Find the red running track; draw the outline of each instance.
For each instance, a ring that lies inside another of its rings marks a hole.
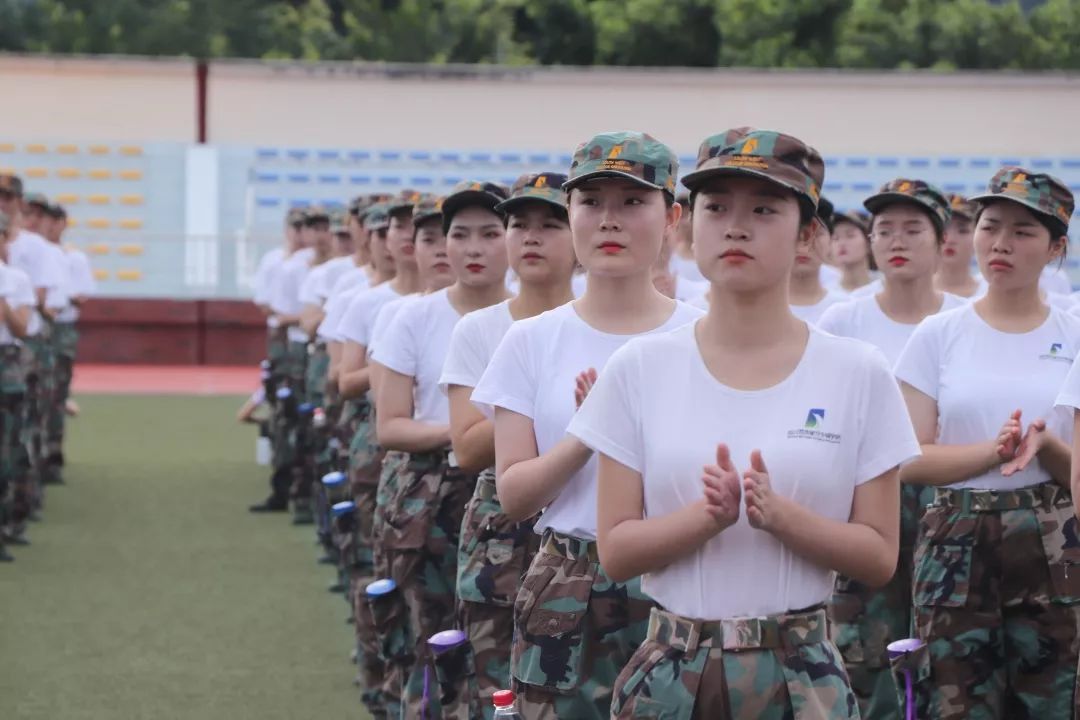
[[[208,366],[169,366],[77,364],[74,370],[73,385],[73,394],[162,394],[185,395],[247,395],[255,391],[260,385],[259,367]]]

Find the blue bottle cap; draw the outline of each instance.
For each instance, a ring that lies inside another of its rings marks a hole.
[[[336,471],[325,474],[322,478],[322,482],[325,486],[332,487],[340,485],[344,483],[346,479],[345,474],[339,471]]]
[[[292,393],[291,389],[287,387],[282,387],[284,388],[279,388],[276,392],[276,397],[281,400],[291,397]]]
[[[306,415],[312,413],[314,409],[314,405],[310,403],[303,403],[297,406],[298,413]]]
[[[332,507],[332,512],[335,517],[339,517],[346,514],[351,513],[355,511],[356,506],[354,501],[345,501],[334,504]]]
[[[924,645],[923,641],[917,638],[907,638],[892,642],[886,647],[890,658],[896,658],[909,653],[916,651]]]
[[[263,360],[260,364],[261,369],[268,371],[271,369],[271,364],[269,360]]]
[[[373,582],[367,585],[365,589],[365,593],[368,597],[375,598],[384,596],[396,590],[397,586],[395,580],[388,578],[384,578]]]
[[[467,641],[468,637],[464,631],[456,629],[451,629],[434,634],[428,639],[428,643],[436,653],[444,652],[459,646]]]

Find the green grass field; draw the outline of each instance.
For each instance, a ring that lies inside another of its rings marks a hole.
[[[83,414],[69,425],[67,486],[49,489],[43,522],[31,526],[32,547],[17,549],[17,563],[0,565],[0,719],[52,720],[153,718],[230,719],[364,718],[348,657],[352,645],[345,601],[325,590],[334,577],[331,567],[317,564],[313,528],[293,528],[285,515],[252,516],[245,507],[267,495],[267,471],[254,465],[254,428],[238,426],[232,417],[242,398],[81,396]]]

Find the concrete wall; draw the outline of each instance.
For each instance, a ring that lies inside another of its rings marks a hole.
[[[596,131],[621,128],[645,129],[683,152],[692,151],[704,136],[735,125],[748,124],[781,129],[805,138],[827,155],[876,154],[919,155],[1080,155],[1080,133],[1075,132],[1075,118],[1080,116],[1080,76],[1041,74],[802,72],[780,71],[514,68],[224,61],[211,65],[209,93],[209,140],[214,143],[421,148],[531,148],[566,150]],[[0,98],[19,98],[19,112],[5,112],[4,134],[13,139],[191,141],[196,135],[194,64],[186,60],[70,59],[0,56]]]

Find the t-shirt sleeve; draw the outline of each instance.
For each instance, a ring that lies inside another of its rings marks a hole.
[[[585,401],[575,414],[568,427],[567,433],[577,438],[588,447],[640,473],[644,472],[639,394],[631,389],[643,387],[635,378],[640,376],[640,357],[633,340],[611,356]]]
[[[373,357],[381,365],[395,372],[415,378],[418,374],[420,353],[415,339],[423,333],[416,333],[415,324],[424,318],[420,312],[410,312],[414,307],[409,307],[401,310],[396,316],[393,323],[387,327],[385,334],[380,339],[378,353]]]
[[[343,341],[349,341],[366,346],[368,339],[366,329],[367,304],[361,296],[357,296],[351,301],[333,330]]]
[[[253,278],[253,299],[256,304],[267,304],[270,298],[269,291],[269,274],[275,258],[272,252],[268,252],[261,258]]]
[[[856,486],[865,483],[893,468],[901,465],[919,456],[921,451],[903,396],[883,354],[874,347],[868,355],[866,387],[862,399],[862,416],[855,430],[860,434],[856,467]]]
[[[300,287],[299,298],[301,305],[321,305],[322,301],[318,292],[318,286],[325,273],[312,271],[308,273]]]
[[[1073,362],[1056,401],[1056,406],[1076,409],[1080,409],[1080,357]]]
[[[848,303],[842,302],[829,307],[822,315],[817,324],[818,329],[830,334],[837,336],[844,337],[850,336],[847,319],[849,311],[846,306]]]
[[[495,407],[507,409],[535,420],[538,376],[537,358],[530,351],[531,346],[528,328],[516,325],[507,332],[484,371],[471,396],[472,402],[488,417],[493,416]]]
[[[77,294],[84,296],[92,296],[96,291],[96,282],[94,276],[88,257],[83,253],[80,252],[76,254],[76,260]]]
[[[482,348],[482,328],[480,322],[474,322],[467,316],[456,325],[452,334],[449,348],[439,382],[440,389],[446,394],[450,385],[458,385],[475,389],[487,365]]]
[[[932,316],[922,322],[913,332],[897,361],[894,373],[897,380],[904,382],[928,396],[936,400],[939,394],[940,372],[940,344],[941,324]]]

